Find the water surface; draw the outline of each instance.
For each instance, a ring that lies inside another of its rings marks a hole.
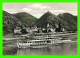
[[[5,49],[3,54],[6,55],[77,55],[77,43],[73,42],[74,43],[70,43],[60,44],[54,45],[50,47],[44,48],[34,48],[36,49],[31,48],[21,49],[16,48],[12,48],[10,49],[6,48],[6,51]]]

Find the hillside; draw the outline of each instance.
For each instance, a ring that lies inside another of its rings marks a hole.
[[[48,23],[52,25],[53,28],[56,28],[56,25],[59,25],[60,22],[61,28],[63,28],[67,31],[77,31],[77,16],[73,16],[72,14],[66,13],[60,14],[57,16],[53,14],[50,12],[45,12],[47,13],[43,14],[35,24],[39,27],[46,27],[46,26]]]
[[[42,15],[39,19],[39,21],[38,19],[36,23],[37,27],[46,27],[46,26],[48,23],[52,25],[52,27],[56,28],[55,27],[57,26],[55,25],[60,23],[59,22],[60,19],[55,15],[50,12],[46,12],[46,13]]]
[[[17,14],[11,14],[3,10],[3,35],[10,34],[8,33],[13,33],[15,28],[18,26],[19,27],[24,27],[22,26],[29,27],[36,25],[38,27],[46,27],[48,23],[50,24],[52,28],[56,28],[56,24],[57,26],[60,22],[61,27],[68,31],[77,31],[77,16],[73,16],[72,14],[66,13],[60,14],[57,16],[51,13],[52,12],[47,12],[44,14],[38,19],[31,15],[25,12],[15,13]]]
[[[13,14],[15,17],[19,19],[22,23],[27,24],[28,27],[34,26],[32,25],[36,22],[37,18],[25,12],[21,12],[19,13]]]
[[[16,28],[16,26],[22,27],[20,26],[22,26],[22,22],[20,21],[18,20],[20,19],[18,19],[14,16],[7,12],[3,10],[3,35],[10,34],[8,33],[13,33],[15,28]]]
[[[17,26],[21,28],[24,27],[29,27],[33,26],[37,19],[38,18],[36,18],[33,16],[25,12],[15,13],[17,14],[11,14],[3,10],[3,35],[9,34],[14,32],[14,30]],[[28,18],[27,19],[27,17],[28,17]]]
[[[64,14],[59,14],[58,16],[60,19],[61,26],[67,30],[68,31],[77,31],[77,16],[73,16],[72,14],[68,13],[62,13]]]

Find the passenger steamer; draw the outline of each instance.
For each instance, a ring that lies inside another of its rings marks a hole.
[[[21,43],[17,43],[18,48],[41,48],[50,46],[50,45],[55,43],[50,41],[51,40],[41,39],[37,39],[33,40],[29,40],[25,42]]]
[[[17,43],[18,48],[42,48],[52,46],[54,44],[58,43],[62,43],[61,38],[57,37],[46,37],[44,38],[40,38],[32,40],[25,40],[25,42]]]

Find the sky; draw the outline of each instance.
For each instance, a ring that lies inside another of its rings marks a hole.
[[[77,3],[3,3],[3,10],[4,10],[12,14],[20,12],[26,12],[38,18],[40,18],[45,12],[49,11],[54,14],[57,15],[61,13],[65,13],[66,12],[70,13],[74,15],[77,15]]]

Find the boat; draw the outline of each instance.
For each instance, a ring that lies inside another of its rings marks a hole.
[[[66,43],[72,41],[67,37],[57,37],[47,36],[45,37],[41,38],[43,37],[40,38],[28,40],[26,40],[23,42],[21,42],[17,43],[17,47],[20,48],[42,48],[52,46],[54,44]]]
[[[63,42],[61,43],[68,43],[72,41],[67,37],[62,37],[62,39],[59,39]]]
[[[48,36],[44,38],[47,40],[49,40],[54,44],[59,43],[57,44],[62,43],[62,39],[61,41],[62,38],[60,37],[52,36]]]
[[[20,43],[17,43],[17,47],[20,48],[42,48],[52,46],[50,45],[55,43],[50,41],[52,40],[40,39],[35,39],[33,40],[28,40],[24,42]]]
[[[70,37],[62,37],[50,36],[46,36],[48,37],[44,37],[46,38],[44,39],[51,40],[52,43],[57,44],[64,43],[68,43],[72,41],[68,38]]]

